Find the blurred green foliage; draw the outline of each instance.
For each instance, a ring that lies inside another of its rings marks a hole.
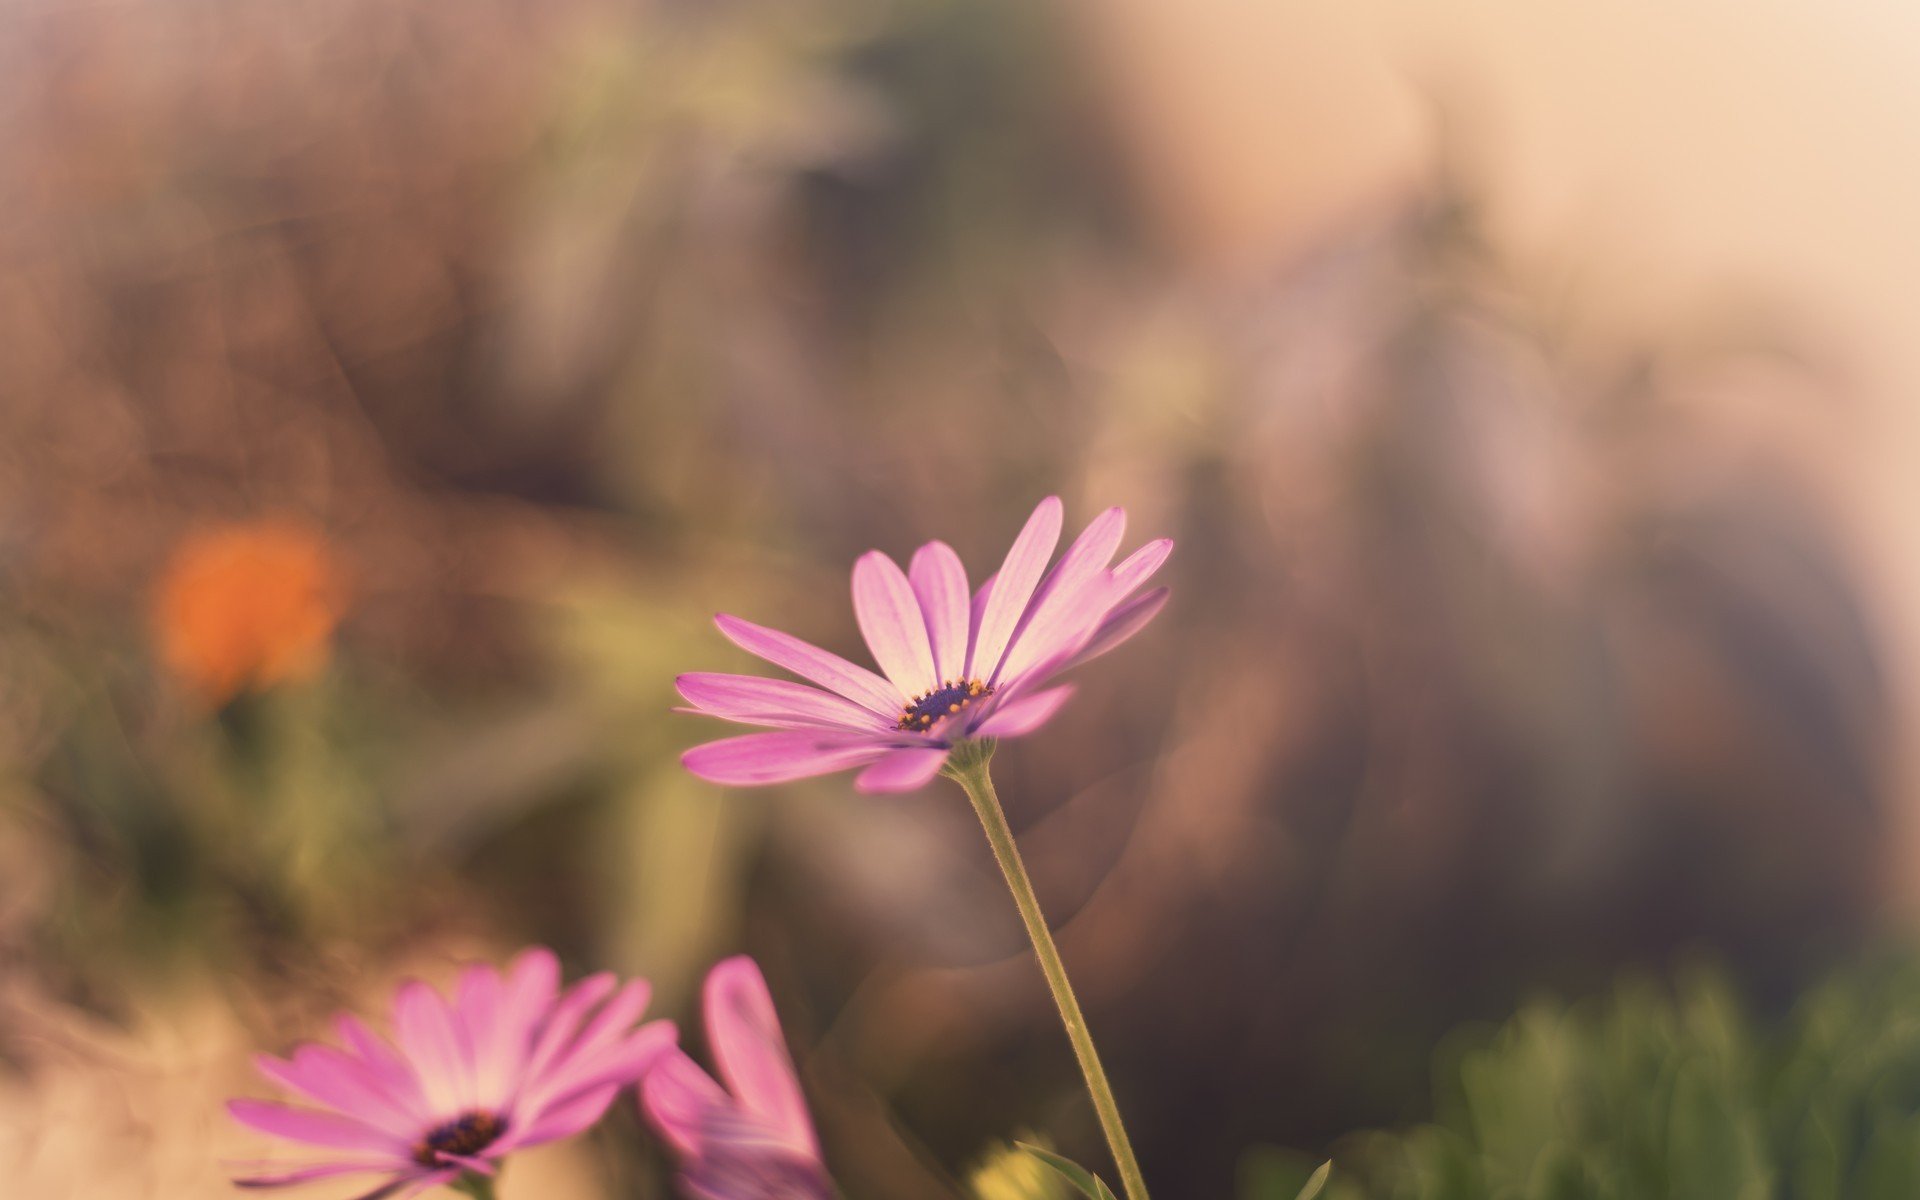
[[[1338,1200],[1868,1200],[1904,1200],[1920,1194],[1920,964],[1909,961],[1853,971],[1813,991],[1778,1024],[1757,1021],[1713,972],[1691,972],[1671,989],[1642,982],[1624,984],[1606,1001],[1581,1004],[1532,1003],[1494,1032],[1462,1034],[1442,1071],[1437,1119],[1428,1127],[1349,1138],[1327,1195]],[[1242,1174],[1242,1200],[1290,1197],[1290,1177],[1275,1162],[1253,1157]]]

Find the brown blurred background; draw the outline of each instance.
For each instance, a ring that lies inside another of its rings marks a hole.
[[[1000,755],[1000,780],[1161,1195],[1222,1196],[1248,1145],[1320,1150],[1345,1130],[1421,1117],[1433,1047],[1457,1021],[1502,1015],[1529,989],[1594,990],[1622,968],[1721,958],[1763,1002],[1906,924],[1920,824],[1907,731],[1920,670],[1920,351],[1908,281],[1920,274],[1920,16],[1902,4],[1185,3],[523,3],[0,0],[0,1174],[33,1196],[226,1194],[217,1158],[259,1150],[220,1116],[253,1047],[281,1048],[405,974],[544,940],[571,965],[648,974],[677,1011],[709,961],[740,948],[763,961],[802,1057],[832,1162],[850,1197],[943,1197],[989,1140],[1037,1127],[1091,1160],[1097,1144],[1039,982],[959,793],[859,799],[842,780],[729,796],[683,776],[676,752],[712,731],[668,712],[676,671],[751,668],[704,621],[721,608],[854,652],[844,573],[858,552],[945,537],[982,576],[1037,498],[1058,491],[1078,519],[1120,502],[1144,537],[1175,535],[1174,605],[1154,630],[1098,666],[1056,725]],[[627,1114],[588,1142],[535,1157],[507,1189],[523,1195],[666,1195],[658,1158]]]

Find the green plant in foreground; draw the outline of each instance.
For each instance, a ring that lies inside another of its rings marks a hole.
[[[1784,1023],[1764,1028],[1745,1014],[1724,982],[1709,974],[1690,975],[1670,990],[1647,984],[1624,984],[1607,1000],[1583,1004],[1532,1003],[1490,1035],[1472,1039],[1443,1072],[1436,1122],[1407,1132],[1363,1135],[1347,1140],[1328,1200],[1804,1200],[1912,1200],[1920,1195],[1920,961],[1850,972],[1807,995]],[[1243,1188],[1246,1200],[1265,1196]]]

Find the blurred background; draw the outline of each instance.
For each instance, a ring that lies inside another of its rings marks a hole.
[[[670,710],[677,671],[758,669],[706,623],[725,609],[859,657],[845,574],[858,553],[946,538],[983,578],[1040,496],[1062,493],[1072,523],[1122,503],[1138,541],[1174,535],[1173,605],[1149,633],[1086,671],[1081,697],[1041,736],[1004,748],[997,777],[1159,1194],[1250,1197],[1301,1163],[1387,1161],[1363,1131],[1445,1122],[1450,1030],[1503,1020],[1534,996],[1605,997],[1626,977],[1658,992],[1703,963],[1759,1029],[1908,935],[1920,858],[1920,371],[1920,10],[1899,0],[1628,3],[1156,0],[328,0],[0,0],[0,1179],[20,1197],[228,1195],[220,1160],[266,1149],[223,1116],[226,1095],[265,1094],[246,1057],[318,1034],[335,1008],[379,1006],[394,980],[544,941],[570,968],[646,974],[682,1024],[706,966],[744,949],[768,972],[839,1180],[850,1198],[954,1197],[988,1147],[1029,1129],[1098,1164],[1099,1137],[988,851],[958,790],[859,798],[844,778],[731,794],[685,776],[678,751],[719,731]],[[510,1196],[667,1196],[666,1165],[625,1108],[595,1136],[517,1162]],[[1824,1000],[1827,1030],[1877,1009]],[[1878,1093],[1911,1125],[1920,1087]]]

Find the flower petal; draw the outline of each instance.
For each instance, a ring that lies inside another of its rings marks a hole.
[[[1097,516],[1074,542],[1039,587],[1011,641],[993,682],[1012,678],[1054,652],[1078,631],[1077,626],[1096,623],[1104,606],[1096,598],[1104,592],[1105,570],[1125,533],[1126,513],[1116,506]]]
[[[235,1119],[257,1130],[280,1138],[339,1149],[395,1153],[405,1159],[407,1146],[402,1139],[359,1120],[342,1115],[253,1100],[235,1099],[228,1102],[228,1110]]]
[[[872,711],[840,696],[788,680],[717,673],[691,673],[678,676],[675,684],[681,695],[703,713],[740,722],[778,727],[875,729],[892,727]]]
[[[528,1075],[519,1101],[530,1109],[538,1107],[574,1088],[568,1080],[576,1077],[579,1064],[597,1059],[618,1044],[629,1032],[644,1010],[651,996],[651,985],[641,978],[624,983],[574,1037],[560,1042],[556,1051],[529,1065]]]
[[[491,964],[473,964],[463,971],[458,983],[452,1008],[456,1028],[472,1078],[472,1097],[477,1107],[495,1109],[506,1097],[511,1082],[507,1075],[510,1050],[499,1042],[505,982]]]
[[[967,675],[979,679],[989,679],[996,670],[1058,540],[1062,518],[1062,503],[1056,495],[1042,499],[1015,541],[994,580],[977,628]]]
[[[526,949],[518,955],[507,973],[500,1015],[494,1035],[494,1053],[504,1065],[509,1088],[521,1077],[542,1021],[552,1010],[558,995],[560,972],[558,959],[550,949],[536,946]]]
[[[401,1046],[414,1068],[426,1101],[433,1111],[452,1115],[475,1105],[470,1064],[444,997],[425,983],[413,980],[402,987],[396,995],[394,1010],[395,1032]]]
[[[354,1198],[354,1200],[406,1200],[436,1187],[451,1184],[460,1177],[462,1171],[458,1168],[446,1168],[415,1176],[402,1177],[370,1192]]]
[[[897,793],[917,790],[933,779],[947,760],[951,749],[944,745],[893,749],[862,772],[855,780],[856,789],[865,793]]]
[[[428,1111],[426,1098],[420,1086],[417,1070],[388,1041],[372,1031],[358,1018],[350,1014],[343,1014],[336,1019],[336,1029],[365,1066],[370,1078],[376,1080],[396,1103],[410,1112],[424,1114]]]
[[[732,1102],[723,1089],[682,1051],[674,1049],[645,1076],[640,1089],[640,1106],[653,1127],[681,1156],[695,1156],[699,1151],[706,1113],[711,1109],[730,1107]]]
[[[608,1086],[623,1088],[644,1078],[677,1043],[677,1029],[671,1021],[657,1020],[644,1025],[622,1041],[589,1053],[576,1053],[546,1075],[539,1093],[529,1095],[515,1115],[517,1120],[537,1127],[551,1111],[570,1106],[577,1096]],[[523,1143],[510,1133],[499,1146],[502,1151]]]
[[[255,1059],[256,1068],[268,1079],[305,1098],[376,1127],[401,1132],[418,1123],[423,1114],[398,1101],[364,1062],[329,1046],[307,1045],[296,1050],[290,1062],[262,1054]]]
[[[1070,669],[1108,652],[1140,632],[1165,606],[1170,596],[1170,588],[1161,587],[1127,602],[1110,612],[1093,638],[1061,666],[1060,670]]]
[[[885,717],[894,718],[907,699],[888,681],[868,670],[783,632],[763,627],[730,615],[722,614],[716,617],[716,624],[723,634],[743,649],[773,664],[829,689]]]
[[[780,1133],[755,1116],[735,1108],[713,1108],[706,1111],[698,1158],[688,1164],[680,1179],[682,1192],[691,1200],[831,1200],[836,1194],[817,1156],[787,1145]]]
[[[286,1164],[269,1164],[260,1168],[261,1173],[238,1176],[232,1181],[236,1187],[247,1189],[263,1189],[298,1185],[317,1180],[351,1174],[390,1173],[396,1170],[397,1163],[388,1159],[373,1162],[355,1161],[338,1161],[300,1165]]]
[[[576,983],[551,1007],[534,1040],[521,1074],[519,1091],[522,1095],[532,1090],[536,1082],[556,1063],[570,1053],[587,1013],[613,992],[617,985],[617,978],[610,972],[599,972]],[[517,1096],[510,1108],[519,1105],[521,1096]]]
[[[818,1147],[808,1112],[765,980],[751,958],[737,955],[720,963],[709,973],[703,993],[703,1010],[708,1041],[716,1064],[731,1093],[745,1110],[766,1120],[795,1147],[817,1158]]]
[[[622,1084],[606,1084],[571,1096],[542,1111],[527,1128],[516,1135],[510,1134],[512,1144],[501,1144],[499,1154],[509,1149],[537,1145],[571,1136],[585,1130],[599,1120],[621,1089]]]
[[[907,698],[920,695],[936,687],[935,668],[926,622],[909,579],[889,556],[872,550],[856,561],[852,574],[852,598],[857,622],[877,664]]]
[[[1170,555],[1174,547],[1173,539],[1162,538],[1146,544],[1113,569],[1112,574],[1116,602],[1130,594],[1154,574]]]
[[[941,681],[961,678],[965,675],[970,631],[970,602],[964,565],[955,551],[944,542],[934,541],[920,547],[910,563],[909,578],[924,616],[934,660],[935,673]]]
[[[800,730],[782,731],[744,735],[705,744],[683,753],[682,762],[693,773],[708,781],[728,786],[761,786],[836,772],[869,763],[889,750],[889,743],[879,734],[863,737]]]
[[[1037,728],[1053,717],[1074,691],[1073,685],[1065,685],[1013,700],[997,709],[982,722],[977,732],[982,737],[1004,737],[1021,736]]]

